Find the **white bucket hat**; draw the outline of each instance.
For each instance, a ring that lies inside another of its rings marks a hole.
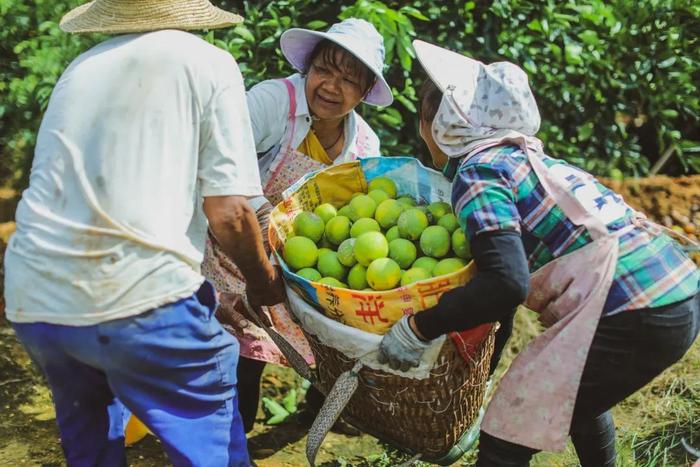
[[[69,11],[61,20],[60,27],[63,31],[74,33],[96,33],[117,34],[145,32],[166,29],[193,30],[223,28],[243,22],[243,18],[239,15],[219,9],[206,0],[95,0]]]
[[[525,72],[517,65],[507,62],[497,62],[488,65],[455,52],[415,39],[413,45],[419,61],[431,79],[444,94],[432,125],[433,138],[440,148],[450,157],[460,157],[470,153],[476,148],[506,140],[523,139],[533,146],[541,146],[541,142],[535,137],[540,125],[540,115]]]
[[[298,28],[289,29],[282,34],[280,42],[282,52],[292,66],[299,71],[305,74],[308,70],[308,57],[319,42],[325,39],[329,40],[343,48],[359,60],[371,70],[376,77],[376,81],[364,99],[365,103],[381,106],[389,106],[393,101],[393,96],[390,88],[382,74],[385,53],[383,39],[371,23],[361,19],[349,18],[339,23],[333,24],[327,32],[321,32]]]

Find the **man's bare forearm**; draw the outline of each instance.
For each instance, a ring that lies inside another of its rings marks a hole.
[[[211,230],[222,249],[236,264],[244,276],[250,288],[256,289],[265,287],[275,281],[276,273],[266,254],[263,244],[262,233],[255,213],[244,197],[237,196],[205,198],[205,213],[209,220]]]

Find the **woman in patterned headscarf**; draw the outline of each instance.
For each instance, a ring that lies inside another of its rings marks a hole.
[[[452,205],[470,245],[479,272],[469,284],[444,294],[436,307],[399,321],[383,339],[379,353],[395,368],[415,365],[428,341],[441,335],[495,321],[512,322],[513,311],[521,302],[536,312],[547,329],[519,354],[499,385],[482,424],[478,466],[526,466],[538,450],[562,450],[570,434],[583,466],[615,466],[615,431],[610,409],[682,357],[697,336],[700,318],[697,268],[676,242],[585,171],[544,154],[536,135],[541,120],[524,71],[510,63],[485,64],[417,40],[416,54],[429,75],[420,102],[420,132],[435,162],[453,182]],[[501,346],[507,339],[512,325],[499,330]]]

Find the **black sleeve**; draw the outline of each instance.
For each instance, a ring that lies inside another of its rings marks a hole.
[[[477,274],[472,280],[463,286],[444,293],[436,306],[415,315],[415,324],[419,332],[428,339],[433,339],[448,332],[461,331],[484,323],[500,321],[524,301],[527,295],[529,283],[528,263],[520,235],[512,231],[500,231],[476,236],[471,243],[471,249],[477,268]]]

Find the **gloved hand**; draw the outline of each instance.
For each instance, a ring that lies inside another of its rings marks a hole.
[[[430,346],[430,341],[424,341],[420,339],[411,328],[409,322],[409,316],[403,316],[390,330],[383,338],[380,344],[378,359],[380,363],[388,363],[391,368],[402,371],[406,371],[411,368],[419,366],[420,359],[426,348]]]

